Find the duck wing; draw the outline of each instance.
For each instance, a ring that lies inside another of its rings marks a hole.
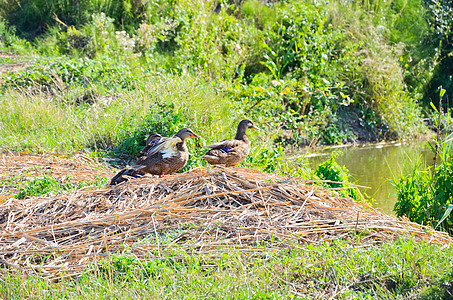
[[[140,152],[140,154],[144,155],[148,155],[148,151],[156,145],[164,140],[170,139],[168,137],[164,137],[157,133],[153,133],[147,138],[146,145]]]
[[[155,154],[160,152],[161,153],[163,158],[169,157],[177,151],[176,145],[182,142],[182,140],[178,137],[175,136],[171,138],[163,138],[149,149],[145,155],[149,157],[155,155]]]
[[[208,147],[212,150],[216,149],[217,150],[228,153],[232,151],[235,147],[237,147],[243,143],[243,142],[238,140],[232,139],[226,139],[219,142],[209,145],[204,146],[204,147]]]

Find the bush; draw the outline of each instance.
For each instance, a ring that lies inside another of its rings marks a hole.
[[[181,128],[190,127],[193,123],[187,109],[182,108],[178,108],[173,104],[161,103],[157,101],[150,105],[149,112],[136,126],[130,126],[130,122],[124,122],[122,127],[119,128],[119,137],[118,142],[114,144],[113,148],[108,154],[109,156],[125,158],[131,159],[137,157],[144,146],[147,138],[152,133],[158,133],[164,136],[170,137],[177,133]],[[206,150],[201,148],[199,139],[187,139],[186,141],[190,154],[188,163],[180,172],[186,171],[201,165],[203,160],[200,158]],[[136,119],[133,114],[130,119]],[[196,128],[190,128],[196,133]]]
[[[403,175],[400,180],[394,180],[393,183],[397,191],[397,201],[394,208],[397,216],[406,216],[412,221],[429,226],[438,227],[452,234],[453,232],[453,214],[450,213],[453,206],[453,147],[452,143],[453,137],[451,133],[449,137],[442,139],[438,136],[434,138],[434,145],[428,142],[429,148],[434,152],[435,158],[434,166],[427,167],[418,162],[413,166],[413,170]],[[437,130],[439,134],[441,125],[438,120],[443,120],[439,117],[436,121]],[[445,90],[441,90],[440,98],[444,96]],[[436,164],[438,157],[440,162],[437,166]]]
[[[105,58],[95,60],[86,58],[76,59],[54,58],[56,59],[43,59],[33,64],[28,68],[0,75],[0,78],[4,80],[1,89],[4,91],[11,88],[36,88],[43,91],[57,90],[61,91],[65,89],[66,85],[79,85],[85,87],[95,84],[102,84],[110,88],[127,89],[132,89],[136,88],[140,81],[135,75],[132,60],[127,64],[112,58],[103,57]]]
[[[30,43],[18,37],[16,34],[15,28],[8,25],[0,16],[0,49],[21,54],[25,54],[25,53],[29,54],[33,51]]]
[[[344,166],[342,167],[334,160],[337,154],[333,154],[328,160],[318,166],[314,173],[320,180],[333,181],[329,182],[321,183],[322,186],[330,188],[339,188],[339,194],[345,197],[351,198],[357,200],[363,200],[358,192],[356,188],[347,188],[349,181],[348,177],[347,170]]]
[[[446,211],[450,204],[453,204],[453,160],[451,156],[452,149],[450,144],[442,159],[442,162],[435,168],[430,167],[426,168],[418,162],[413,168],[413,171],[402,176],[400,180],[394,182],[395,189],[397,190],[397,200],[394,209],[397,216],[406,216],[412,221],[425,225],[435,227],[439,226],[443,230],[452,233],[453,227],[453,215],[447,216],[443,222],[439,224]]]

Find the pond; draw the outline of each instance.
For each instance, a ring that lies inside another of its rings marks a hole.
[[[426,141],[419,141],[411,143],[402,143],[398,142],[388,143],[370,144],[352,147],[330,147],[307,154],[308,163],[307,167],[315,168],[321,163],[328,159],[333,151],[341,151],[336,160],[340,166],[344,166],[348,169],[350,177],[350,181],[356,184],[369,187],[372,189],[361,189],[374,199],[372,206],[388,214],[394,214],[393,207],[396,201],[396,192],[390,181],[393,177],[399,179],[405,167],[408,168],[420,158],[424,160],[427,164],[432,164],[434,156],[432,152],[426,145]],[[298,155],[293,155],[289,159],[293,161],[299,160],[305,152]]]

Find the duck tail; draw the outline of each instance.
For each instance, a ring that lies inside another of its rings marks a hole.
[[[125,181],[127,181],[131,178],[139,178],[146,174],[138,170],[130,169],[125,169],[121,171],[111,179],[110,185],[116,185]]]

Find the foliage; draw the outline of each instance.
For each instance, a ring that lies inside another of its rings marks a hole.
[[[452,184],[453,176],[453,161],[451,157],[451,143],[446,148],[440,165],[433,169],[424,167],[419,163],[413,166],[412,172],[405,174],[400,180],[395,182],[395,187],[397,191],[397,202],[394,209],[398,216],[406,216],[413,221],[422,224],[435,227],[439,226],[440,229],[450,232],[453,227],[453,216],[448,216],[440,226],[439,222],[450,204],[453,204],[453,188]]]
[[[8,26],[0,15],[0,49],[19,53],[24,54],[28,51],[32,51],[32,48],[29,42],[19,38],[16,34],[15,28]]]
[[[321,143],[342,143],[345,139],[345,134],[336,126],[337,111],[340,106],[347,106],[354,102],[347,91],[345,77],[339,76],[344,72],[346,66],[351,69],[355,69],[359,61],[352,55],[355,46],[343,45],[344,33],[341,29],[335,29],[327,19],[327,11],[323,6],[298,3],[289,4],[280,14],[284,16],[272,25],[265,35],[262,45],[264,53],[260,59],[261,64],[271,73],[268,77],[262,72],[253,76],[249,85],[244,87],[240,95],[242,101],[241,105],[247,107],[251,114],[262,115],[264,110],[271,117],[271,121],[283,129],[292,131],[294,137],[285,142],[303,144],[307,144],[314,138],[319,139]]]
[[[110,58],[105,57],[104,59],[94,60],[86,58],[76,59],[58,59],[60,58],[42,60],[34,63],[29,68],[4,74],[2,76],[3,81],[2,89],[33,88],[44,91],[48,91],[53,89],[61,91],[66,89],[67,86],[73,85],[77,85],[85,87],[95,84],[102,84],[111,88],[123,89],[128,88],[135,88],[140,81],[134,73],[133,64],[124,64]]]
[[[107,179],[98,177],[92,182],[85,182],[73,183],[71,178],[67,177],[62,180],[58,180],[52,176],[46,175],[41,176],[33,178],[32,180],[26,182],[26,184],[18,184],[20,191],[15,197],[18,199],[24,199],[30,197],[45,195],[45,196],[49,196],[66,192],[72,190],[81,188],[85,186],[93,186],[96,188],[101,188],[107,184]]]
[[[429,47],[433,49],[430,54],[435,58],[433,65],[432,76],[426,87],[424,97],[424,103],[427,105],[436,98],[439,91],[437,87],[441,86],[447,91],[445,99],[449,100],[453,99],[453,41],[453,37],[452,33],[453,29],[453,6],[450,0],[441,0],[437,1],[426,1],[427,3],[429,15],[428,21],[430,26],[430,31],[425,42]],[[451,103],[446,102],[444,107],[452,107]]]
[[[51,4],[44,4],[37,0],[33,0],[22,6],[17,4],[3,5],[0,10],[10,24],[15,25],[19,33],[29,36],[40,53],[51,57],[65,55],[69,57],[54,59],[41,59],[27,70],[6,75],[4,89],[37,85],[46,89],[60,81],[81,86],[91,84],[108,86],[115,90],[136,88],[155,74],[160,75],[191,73],[204,78],[216,87],[218,96],[229,97],[239,115],[245,115],[269,126],[277,142],[283,144],[307,145],[314,140],[321,144],[333,144],[354,141],[363,136],[356,133],[363,127],[379,138],[393,138],[398,136],[417,135],[425,129],[420,120],[421,111],[416,102],[420,89],[408,87],[403,80],[415,74],[425,74],[419,63],[418,69],[408,66],[403,70],[401,65],[412,59],[409,51],[415,47],[417,35],[425,35],[427,24],[419,0],[366,3],[360,4],[334,1],[328,5],[307,1],[274,2],[266,4],[251,0],[240,3],[195,0],[146,2],[132,0],[120,2],[83,0],[71,3],[57,1]],[[35,25],[41,28],[39,33],[30,33],[32,29],[17,21],[14,16],[32,14],[38,9],[42,10],[35,17]],[[410,28],[406,26],[415,16],[420,22]]]
[[[124,123],[123,128],[119,128],[120,134],[118,141],[109,153],[110,156],[117,157],[138,157],[140,150],[145,146],[145,142],[148,136],[153,133],[158,133],[164,136],[173,136],[176,132],[185,127],[190,127],[191,121],[186,109],[177,109],[174,104],[169,104],[156,102],[151,104],[148,115],[144,116],[140,123],[134,127],[130,127],[128,122]],[[190,150],[190,154],[188,164],[180,171],[183,172],[201,165],[202,161],[201,156],[204,149],[200,149],[200,142],[193,139],[188,139],[185,141]],[[196,134],[197,130],[195,128],[191,128]],[[130,118],[134,119],[136,118],[133,114]]]
[[[281,171],[280,159],[283,155],[283,149],[282,145],[277,147],[269,148],[254,148],[249,155],[242,164],[250,168],[260,169],[261,170],[268,173],[272,173]]]
[[[357,200],[361,200],[361,196],[358,192],[356,188],[347,188],[349,181],[347,171],[345,167],[342,167],[334,160],[338,153],[334,153],[328,160],[318,166],[314,173],[320,180],[331,181],[333,182],[329,182],[321,183],[322,186],[333,188],[340,188],[339,194],[343,196],[351,198]]]
[[[210,77],[219,80],[223,79],[228,80],[236,76],[237,69],[247,60],[250,55],[250,50],[257,51],[256,39],[259,39],[259,34],[253,26],[247,26],[242,20],[235,17],[231,12],[238,9],[233,5],[229,6],[225,3],[220,3],[213,1],[185,0],[187,1],[179,1],[175,6],[175,11],[172,16],[178,27],[175,39],[177,46],[175,53],[177,61],[177,70],[181,71],[191,69],[198,71],[202,71]],[[208,13],[213,9],[220,10],[216,13]]]
[[[434,166],[430,167],[423,166],[419,161],[414,165],[411,172],[406,172],[399,181],[394,180],[394,185],[397,191],[397,200],[394,210],[399,217],[405,215],[411,220],[426,225],[440,228],[452,234],[453,230],[453,216],[450,208],[453,203],[453,156],[452,158],[453,149],[452,140],[453,134],[443,139],[439,136],[434,137],[433,143],[428,142],[428,146],[433,152],[435,156],[434,161]],[[433,104],[432,105],[439,117],[436,121],[437,132],[440,133],[442,111],[437,111]],[[440,101],[446,92],[442,89],[440,95]],[[440,163],[436,164],[439,157]]]

